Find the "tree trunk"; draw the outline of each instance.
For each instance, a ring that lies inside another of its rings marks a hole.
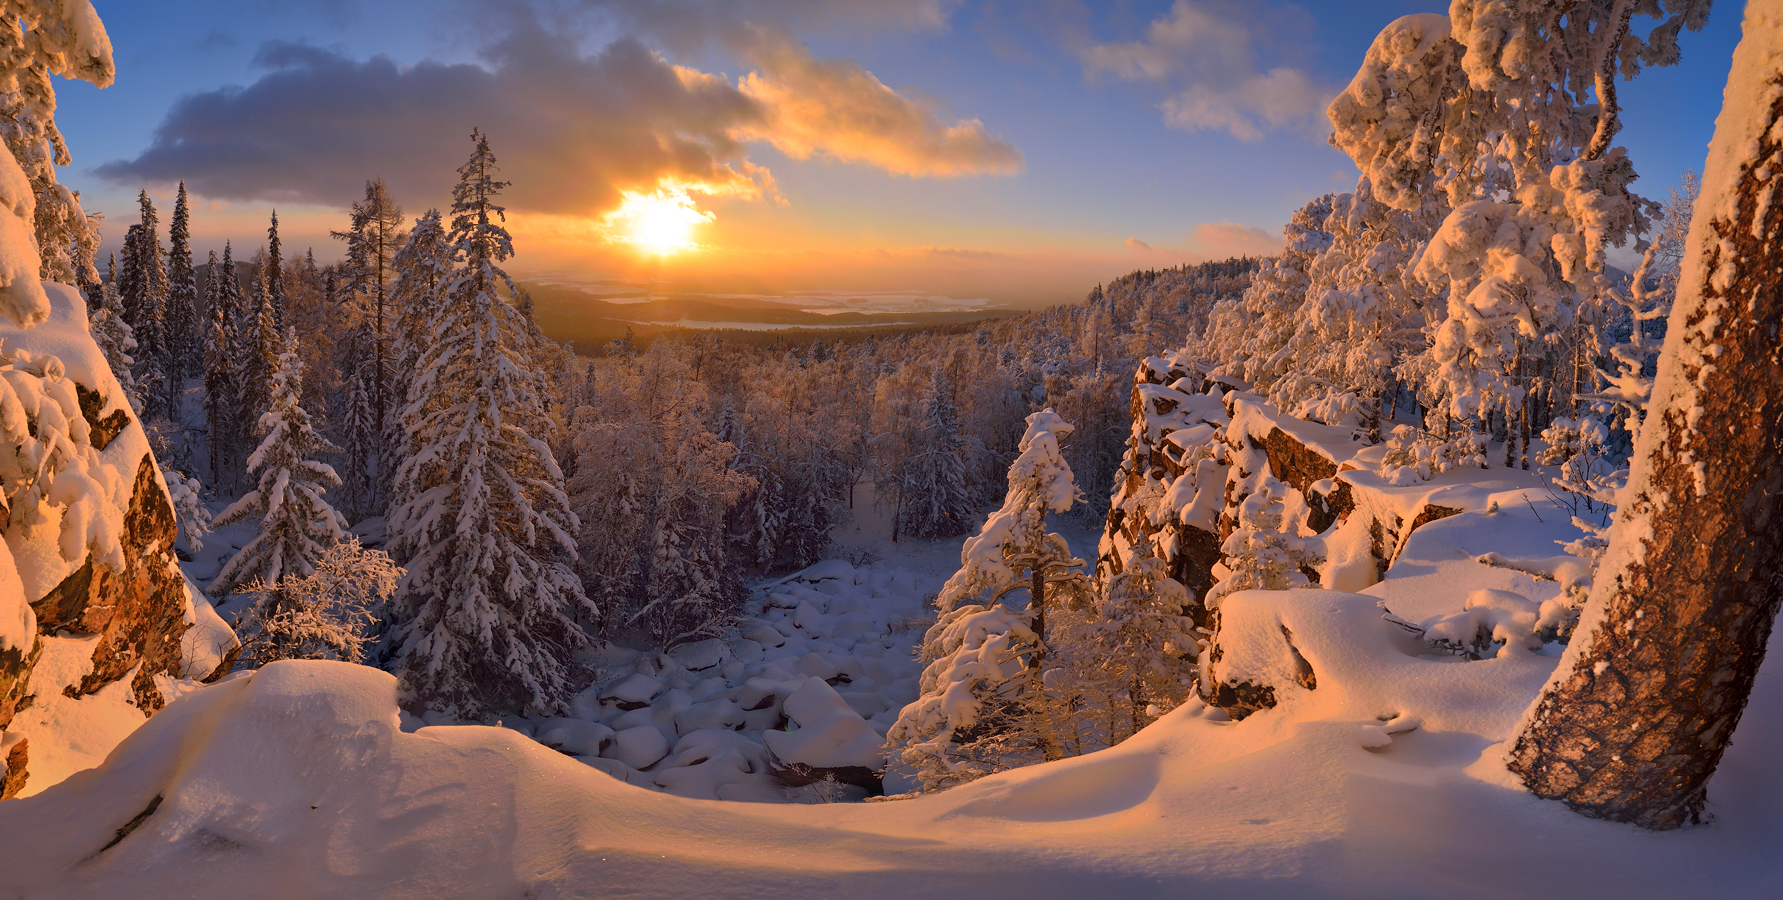
[[[1561,800],[1583,814],[1664,830],[1699,820],[1706,788],[1747,701],[1783,592],[1783,327],[1783,204],[1770,202],[1775,180],[1783,176],[1783,98],[1771,96],[1783,80],[1783,60],[1770,52],[1783,43],[1783,0],[1752,0],[1710,153],[1648,416],[1638,439],[1630,483],[1574,645],[1529,714],[1507,762],[1536,795]]]

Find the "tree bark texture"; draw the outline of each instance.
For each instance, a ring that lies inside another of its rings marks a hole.
[[[1538,796],[1561,800],[1584,814],[1664,830],[1700,820],[1706,789],[1747,702],[1783,592],[1783,225],[1783,142],[1783,0],[1752,0],[1710,153],[1703,196],[1696,209],[1654,392],[1608,553],[1599,569],[1575,645],[1529,713],[1507,762]]]

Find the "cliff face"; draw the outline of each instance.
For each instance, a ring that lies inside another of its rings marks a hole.
[[[188,586],[172,555],[176,526],[172,505],[146,438],[87,330],[85,305],[77,292],[67,286],[44,283],[52,306],[49,321],[24,331],[0,324],[0,516],[5,542],[0,548],[0,755],[6,760],[0,799],[18,794],[30,780],[33,754],[60,775],[109,750],[103,734],[120,735],[162,707],[178,680],[218,678],[227,671],[233,637],[204,600]],[[106,695],[110,721],[94,729],[99,694]]]

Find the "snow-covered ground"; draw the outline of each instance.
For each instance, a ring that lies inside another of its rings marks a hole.
[[[289,662],[196,691],[149,721],[102,766],[0,810],[7,883],[24,896],[744,897],[1183,897],[1207,892],[1246,897],[1764,897],[1783,887],[1783,778],[1773,761],[1783,736],[1783,665],[1773,660],[1760,675],[1749,712],[1710,790],[1710,824],[1669,834],[1591,820],[1519,790],[1496,755],[1556,660],[1521,648],[1477,663],[1432,656],[1379,616],[1376,597],[1445,572],[1453,590],[1527,587],[1516,573],[1471,561],[1493,535],[1528,534],[1527,523],[1466,513],[1417,532],[1387,581],[1366,596],[1318,590],[1237,593],[1227,599],[1228,626],[1284,622],[1319,677],[1316,690],[1286,692],[1281,705],[1236,723],[1191,703],[1112,751],[1008,773],[916,800],[810,807],[694,800],[640,788],[502,727],[399,728],[392,679],[367,667]],[[122,841],[112,839],[161,797]]]
[[[286,662],[188,693],[131,735],[106,762],[31,797],[0,805],[0,881],[25,897],[835,897],[1343,897],[1762,897],[1783,891],[1783,779],[1773,757],[1783,742],[1783,661],[1761,671],[1749,710],[1709,791],[1709,824],[1666,834],[1592,820],[1523,792],[1498,755],[1556,661],[1553,648],[1510,647],[1480,662],[1437,654],[1382,617],[1379,603],[1415,622],[1457,613],[1477,590],[1511,591],[1537,603],[1559,592],[1557,583],[1502,564],[1551,556],[1577,532],[1534,504],[1450,517],[1414,531],[1385,580],[1358,594],[1320,589],[1230,594],[1221,604],[1231,663],[1265,670],[1283,661],[1283,633],[1318,675],[1316,689],[1283,688],[1280,705],[1236,722],[1193,701],[1111,751],[1010,772],[938,794],[866,804],[780,805],[707,799],[820,801],[857,798],[865,791],[832,785],[786,789],[764,770],[767,749],[840,767],[866,752],[910,689],[917,628],[901,628],[957,561],[958,541],[885,543],[865,515],[861,532],[840,534],[839,549],[864,565],[833,561],[760,589],[759,613],[735,642],[656,657],[608,656],[609,672],[578,701],[576,719],[443,728],[402,721],[390,676],[362,666]]]

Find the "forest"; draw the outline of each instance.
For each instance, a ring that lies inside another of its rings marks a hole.
[[[590,896],[588,884],[636,894],[949,895],[955,888],[997,896],[1160,895],[1225,884],[1241,895],[1539,896],[1532,883],[1504,893],[1491,873],[1444,874],[1467,853],[1549,860],[1553,886],[1587,896],[1662,896],[1691,883],[1756,897],[1783,877],[1761,848],[1783,833],[1783,786],[1765,762],[1783,733],[1764,650],[1783,595],[1777,306],[1783,7],[1753,0],[1704,166],[1636,183],[1615,85],[1677,64],[1711,14],[1708,0],[1470,1],[1388,22],[1325,113],[1332,143],[1360,172],[1352,190],[1317,195],[1290,215],[1277,253],[1139,269],[1093,286],[1080,302],[971,321],[750,335],[676,327],[584,347],[545,327],[512,263],[530,249],[510,231],[502,134],[467,128],[446,208],[413,209],[374,171],[323,247],[290,248],[269,205],[265,233],[196,260],[204,207],[179,181],[168,202],[143,185],[119,251],[97,258],[110,221],[56,180],[67,159],[49,75],[107,85],[115,74],[108,37],[86,0],[15,0],[7,15],[0,232],[0,401],[7,550],[0,572],[0,847],[0,864],[32,896],[92,896],[141,876],[147,896],[178,896],[201,877],[217,895]],[[303,886],[267,892],[255,856]]]

